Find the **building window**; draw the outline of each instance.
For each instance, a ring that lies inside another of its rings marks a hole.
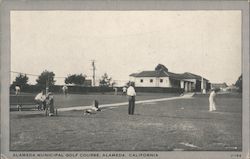
[[[164,82],[163,81],[163,79],[160,79],[160,83]]]
[[[154,82],[153,81],[153,79],[150,79],[150,83]]]
[[[141,79],[140,82],[143,83],[143,79]]]

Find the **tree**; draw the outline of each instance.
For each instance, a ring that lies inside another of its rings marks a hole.
[[[28,79],[29,79],[25,73],[25,75],[21,74],[19,74],[15,79],[15,81],[13,81],[12,86],[13,88],[18,85],[18,87],[19,85],[21,89],[27,87],[28,85]]]
[[[168,72],[168,68],[161,64],[159,64],[155,67],[155,71],[163,71]]]
[[[242,75],[240,75],[240,76],[237,81],[236,80],[235,86],[238,87],[240,92],[242,92]]]
[[[46,70],[44,71],[43,71],[36,81],[38,86],[44,87],[48,87],[54,85],[56,81],[54,80],[55,74],[52,72]]]
[[[129,87],[131,85],[135,86],[135,82],[133,81],[129,81],[126,83],[126,87]]]
[[[117,83],[117,82],[113,81],[111,84],[112,88],[113,87],[118,84]]]
[[[107,73],[104,73],[104,74],[100,80],[99,84],[100,84],[101,87],[108,87],[112,86],[111,80],[113,79],[110,77],[108,77]]]
[[[76,74],[72,75],[67,75],[69,76],[65,78],[65,84],[72,84],[83,85],[85,81],[86,76],[81,74],[78,75]]]

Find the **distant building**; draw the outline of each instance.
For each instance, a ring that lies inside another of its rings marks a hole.
[[[89,87],[93,86],[92,85],[92,80],[90,79],[85,79],[84,84],[84,86]]]
[[[156,70],[148,71],[143,71],[139,73],[134,73],[130,74],[130,81],[131,81],[135,82],[135,86],[138,87],[163,87],[180,88],[184,89],[186,92],[193,91],[201,91],[201,89],[207,89],[208,85],[208,80],[198,75],[193,74],[188,72],[180,74],[169,72],[167,68],[163,65],[159,64],[155,69]]]
[[[232,92],[238,92],[239,90],[239,88],[233,85],[229,86],[225,88],[223,88],[223,91]]]
[[[211,89],[218,89],[223,90],[227,88],[229,86],[225,83],[212,83],[211,85]]]

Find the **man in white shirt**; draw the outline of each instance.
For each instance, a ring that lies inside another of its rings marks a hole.
[[[38,110],[43,110],[41,109],[45,110],[46,102],[46,100],[45,91],[42,91],[36,95],[34,101],[35,99],[36,104],[38,104]]]
[[[126,95],[127,89],[125,86],[122,88],[122,95]]]
[[[127,90],[127,95],[129,99],[129,103],[128,112],[129,115],[133,115],[134,114],[135,104],[135,99],[136,93],[134,87],[134,83],[130,82],[130,84],[128,85],[130,85]]]
[[[119,89],[115,87],[114,90],[114,95],[117,95],[118,90]]]
[[[211,112],[216,110],[216,106],[215,99],[216,93],[220,90],[216,89],[213,89],[210,94],[209,99],[209,111]]]
[[[20,86],[16,85],[15,88],[15,93],[16,95],[20,94]]]
[[[69,94],[68,93],[68,88],[65,84],[62,88],[64,96],[65,95]]]

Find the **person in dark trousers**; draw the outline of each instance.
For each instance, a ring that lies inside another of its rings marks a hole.
[[[127,90],[127,94],[129,102],[128,113],[129,115],[133,115],[134,114],[135,104],[135,99],[136,93],[134,87],[134,83],[131,82],[129,85],[129,86]]]
[[[54,97],[52,92],[50,92],[47,94],[46,101],[46,105],[49,109],[48,108],[49,114],[47,115],[51,116],[54,116],[54,112],[55,114],[54,109]]]
[[[42,90],[41,92],[36,95],[34,101],[35,99],[35,102],[38,106],[38,110],[45,110],[46,106],[46,99],[45,90]]]

